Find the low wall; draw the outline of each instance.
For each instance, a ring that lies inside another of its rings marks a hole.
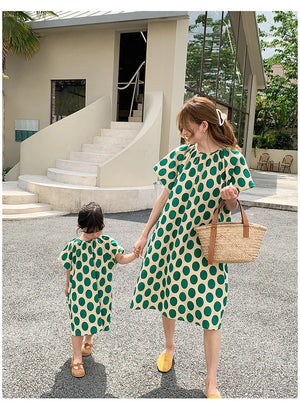
[[[131,187],[152,185],[156,179],[156,175],[152,167],[159,161],[159,155],[161,136],[162,115],[163,101],[163,92],[150,92],[145,94],[144,113],[144,123],[138,135],[127,147],[98,169],[97,187]]]
[[[281,163],[285,155],[292,155],[293,157],[293,161],[291,167],[291,173],[296,174],[297,174],[298,160],[297,156],[298,152],[297,150],[291,150],[269,149],[263,149],[253,148],[252,150],[251,159],[251,163],[250,168],[255,169],[257,169],[257,164],[262,153],[269,153],[270,155],[270,160],[271,160],[275,163]]]
[[[21,143],[20,156],[20,175],[27,174],[42,175],[46,175],[48,167],[55,167],[56,159],[68,159],[70,151],[81,151],[81,145],[85,143],[92,143],[93,136],[100,132],[100,128],[108,128],[111,121],[111,102],[109,96],[104,96],[86,107],[59,121],[41,130]]]

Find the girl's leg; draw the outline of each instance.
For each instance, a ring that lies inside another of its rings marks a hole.
[[[81,351],[83,357],[84,356],[89,356],[92,352],[93,339],[93,335],[92,334],[90,335],[86,335],[83,340],[83,343]],[[85,345],[88,344],[90,345]]]
[[[85,335],[84,338],[84,342],[90,344],[94,343],[93,342],[93,334],[89,335]]]
[[[206,390],[206,395],[211,394],[217,394],[217,372],[219,357],[221,341],[221,330],[210,330],[204,329],[204,345],[205,355],[207,367]]]
[[[74,336],[72,334],[73,357],[74,357],[73,361],[75,362],[73,363],[81,363],[82,361],[82,356],[81,349],[83,338],[83,336]]]
[[[168,318],[162,315],[163,326],[164,330],[165,338],[165,352],[169,353],[173,358],[175,350],[174,338],[175,324],[176,320]]]

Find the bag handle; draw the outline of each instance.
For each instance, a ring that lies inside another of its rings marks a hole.
[[[219,205],[215,211],[212,219],[211,228],[211,233],[209,249],[208,258],[208,264],[212,266],[213,260],[214,248],[215,244],[217,228],[218,219],[218,215],[220,208],[226,204],[225,200],[222,200]],[[237,200],[240,210],[242,219],[243,229],[243,237],[249,237],[249,225],[247,217],[245,212],[239,200]]]

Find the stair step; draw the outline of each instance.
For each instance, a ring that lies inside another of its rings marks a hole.
[[[138,105],[138,110],[141,111],[143,110],[143,104],[142,103],[138,103],[137,107]]]
[[[125,139],[120,137],[104,136],[98,136],[97,139],[97,144],[93,138],[94,142],[92,146],[93,146],[97,145],[105,147],[113,147],[119,146],[124,148],[125,147],[130,143],[131,139]]]
[[[47,177],[55,181],[70,184],[79,185],[96,186],[97,178],[97,174],[91,173],[72,171],[63,170],[58,168],[49,168],[47,171]]]
[[[65,212],[59,211],[49,210],[51,211],[35,212],[30,213],[10,214],[3,214],[2,217],[3,220],[22,220],[26,219],[43,218],[56,216],[60,216],[69,214],[69,212]]]
[[[51,210],[51,206],[49,204],[39,203],[31,203],[29,204],[11,204],[13,205],[8,204],[4,204],[2,207],[2,213],[5,214],[9,215],[16,214],[33,213],[38,212],[43,212]]]
[[[37,203],[38,201],[38,195],[33,193],[22,190],[18,185],[18,181],[8,181],[3,183],[2,190],[2,203],[5,204],[22,204]]]
[[[108,160],[115,156],[115,154],[107,153],[100,153],[80,152],[71,152],[70,155],[70,159],[73,160],[83,161],[87,162],[91,162],[101,164],[105,163]]]
[[[95,163],[87,162],[83,161],[69,160],[56,160],[56,168],[64,170],[74,171],[78,172],[85,173],[97,174],[98,165]]]
[[[143,123],[141,122],[124,122],[112,121],[111,124],[111,128],[114,129],[131,129],[140,130],[142,127]]]
[[[142,117],[142,110],[133,110],[133,116],[136,117]]]
[[[111,129],[101,129],[100,135],[101,137],[120,138],[126,140],[131,140],[137,135],[138,131],[139,130],[133,129],[125,129],[113,128],[115,129],[109,128]],[[98,137],[100,136],[95,136]]]
[[[128,144],[128,142],[119,144],[118,143],[114,144],[109,143],[105,142],[105,138],[101,143],[89,144],[83,144],[82,147],[82,152],[93,153],[99,154],[106,153],[111,153],[113,150],[114,154],[115,154],[119,152],[125,148]]]
[[[138,122],[142,122],[142,117],[136,116],[131,116],[133,117],[128,117],[128,121],[129,123]]]

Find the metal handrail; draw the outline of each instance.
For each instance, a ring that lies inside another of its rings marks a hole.
[[[117,87],[118,90],[123,90],[129,87],[129,86],[132,82],[136,75],[137,75],[141,68],[145,63],[145,61],[143,61],[138,68],[134,74],[131,79],[125,87]]]
[[[135,78],[136,78],[135,80],[133,92],[130,109],[129,116],[131,116],[133,105],[133,103],[135,96],[137,100],[137,96],[138,98],[139,85],[144,83],[142,80],[141,82],[139,78],[140,76],[140,71],[142,67],[145,63],[145,61],[143,61],[138,68],[134,74],[131,79],[127,84],[126,86],[122,87],[117,86],[118,90],[123,90],[128,88],[132,83],[134,79]]]

